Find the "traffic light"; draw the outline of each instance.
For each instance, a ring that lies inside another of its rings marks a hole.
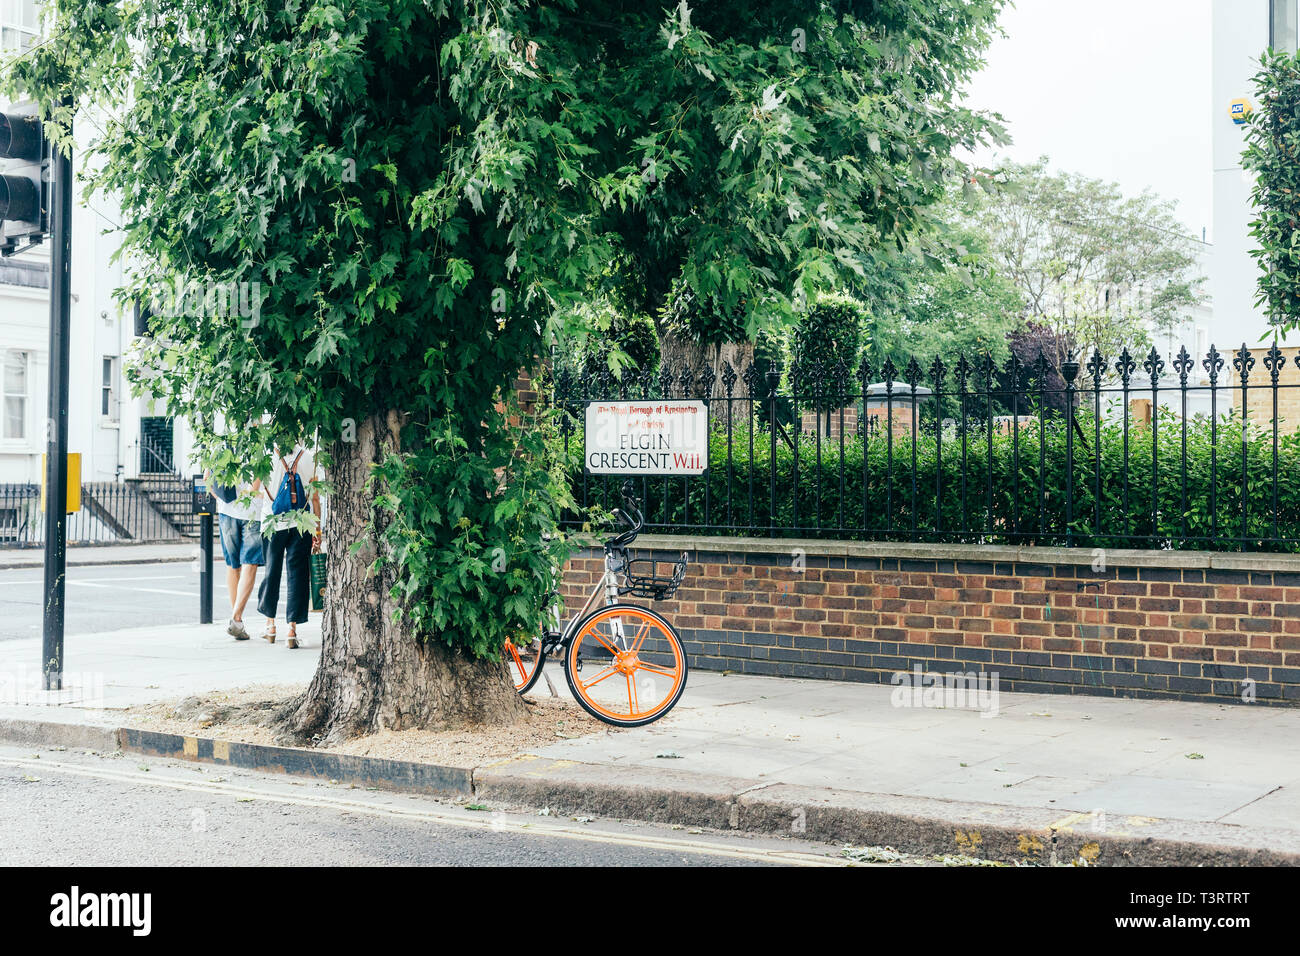
[[[49,232],[49,194],[50,156],[42,125],[35,107],[19,105],[0,113],[0,255],[8,256],[42,241]]]

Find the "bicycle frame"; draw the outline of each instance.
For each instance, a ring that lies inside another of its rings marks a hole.
[[[551,656],[556,648],[568,645],[572,640],[578,624],[592,611],[598,598],[603,590],[606,608],[619,603],[619,585],[616,571],[617,563],[612,552],[606,549],[604,560],[604,570],[601,578],[577,613],[566,624],[562,620],[562,613],[557,592],[551,605],[551,613],[555,623],[555,631],[549,631],[543,650]],[[615,619],[612,623],[619,641],[624,641],[622,620]]]

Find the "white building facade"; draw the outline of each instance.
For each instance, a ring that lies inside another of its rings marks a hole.
[[[78,181],[72,227],[69,395],[69,452],[80,454],[83,507],[69,522],[69,540],[91,542],[170,537],[193,520],[174,474],[192,472],[192,442],[184,421],[172,421],[148,399],[132,397],[121,367],[135,333],[134,309],[116,302],[115,293],[123,285],[122,264],[111,261],[120,244],[120,213],[114,201],[102,196],[82,200],[82,184]],[[49,249],[39,245],[0,261],[0,547],[37,543],[41,533],[38,497],[49,417]],[[19,53],[41,40],[41,23],[36,0],[0,0],[0,53]],[[92,125],[83,123],[76,130],[83,143]],[[79,168],[84,154],[73,153],[74,170]]]

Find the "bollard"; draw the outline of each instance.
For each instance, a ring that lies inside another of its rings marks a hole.
[[[201,555],[200,560],[200,624],[210,624],[213,620],[213,516],[209,513],[200,514],[199,530]]]

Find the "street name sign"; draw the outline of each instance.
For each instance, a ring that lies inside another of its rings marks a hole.
[[[708,466],[708,405],[700,400],[658,400],[632,401],[592,401],[587,404],[585,416],[585,467],[589,474],[620,475],[687,476],[705,474]]]

